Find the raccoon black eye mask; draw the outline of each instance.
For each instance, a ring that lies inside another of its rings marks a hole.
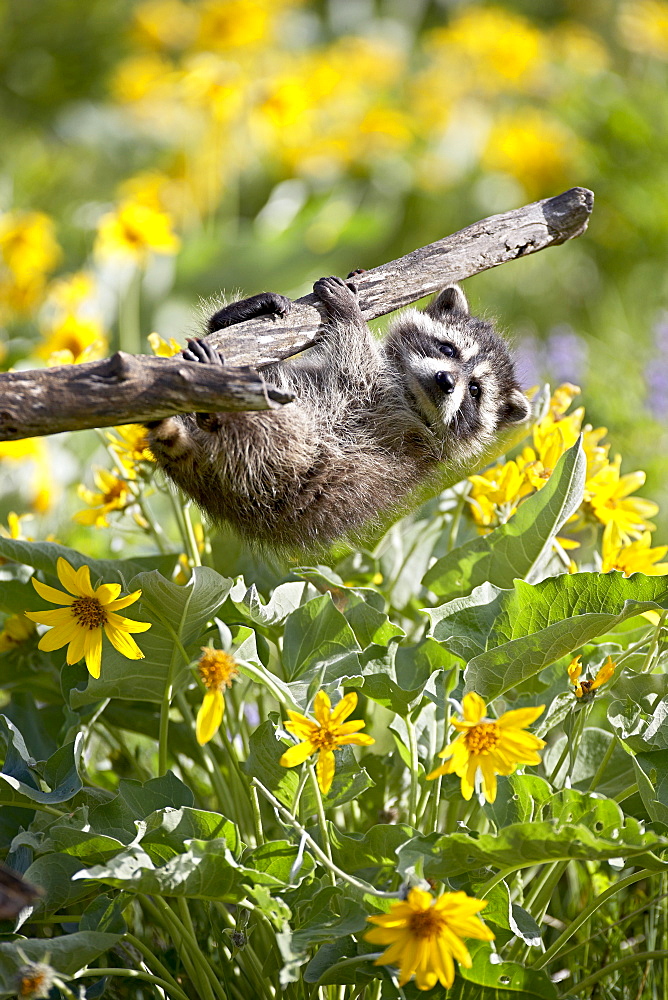
[[[405,511],[408,497],[443,464],[455,468],[476,459],[504,426],[525,420],[530,407],[518,384],[508,348],[489,322],[470,315],[467,301],[459,286],[446,286],[425,310],[407,309],[394,320],[383,343],[375,340],[363,319],[354,281],[328,276],[313,286],[329,320],[320,343],[303,356],[272,365],[263,371],[269,381],[296,394],[296,400],[275,411],[202,414],[169,417],[150,426],[150,446],[160,467],[216,523],[227,523],[249,542],[289,552],[327,546],[333,541],[382,524]],[[208,320],[209,333],[260,315],[289,313],[291,300],[273,293],[264,293],[224,307]],[[183,353],[185,360],[206,364],[224,364],[222,355],[204,341],[194,339]]]

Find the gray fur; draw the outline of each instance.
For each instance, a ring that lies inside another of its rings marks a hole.
[[[150,429],[150,444],[159,465],[216,523],[228,523],[249,542],[284,551],[312,550],[381,525],[405,511],[416,488],[433,478],[442,462],[455,468],[477,457],[503,425],[527,418],[528,405],[518,386],[507,347],[488,322],[470,317],[465,297],[457,285],[445,288],[423,313],[409,308],[394,320],[383,343],[375,341],[361,315],[355,287],[337,278],[322,279],[313,287],[327,310],[330,322],[320,344],[301,357],[265,368],[267,380],[297,393],[296,401],[273,411],[173,416]],[[480,374],[480,397],[471,398],[469,386],[475,368]],[[453,346],[456,357],[444,356],[442,344]]]

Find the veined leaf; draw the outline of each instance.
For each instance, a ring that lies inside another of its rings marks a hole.
[[[539,562],[545,551],[562,526],[577,509],[582,501],[586,468],[586,458],[579,441],[560,458],[551,477],[543,488],[525,500],[510,520],[486,536],[477,538],[454,550],[439,560],[429,569],[422,582],[437,595],[445,597],[464,596],[485,581],[505,590],[511,588],[515,579],[528,579],[531,583],[531,571]]]

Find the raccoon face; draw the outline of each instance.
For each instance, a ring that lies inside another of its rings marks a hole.
[[[466,299],[457,285],[443,290],[423,313],[410,308],[400,316],[389,333],[387,343],[388,355],[401,372],[405,387],[422,419],[450,450],[473,452],[483,447],[503,425],[520,422],[528,416],[529,406],[516,381],[513,365],[507,347],[488,322],[470,316]]]

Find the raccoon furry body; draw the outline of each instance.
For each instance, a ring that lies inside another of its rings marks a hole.
[[[488,322],[470,316],[466,299],[457,285],[444,289],[424,312],[408,308],[394,320],[383,343],[373,337],[363,319],[354,284],[338,278],[322,278],[313,287],[328,315],[328,325],[320,343],[303,357],[272,365],[263,371],[269,381],[296,394],[297,400],[273,411],[187,415],[167,418],[150,427],[150,445],[160,467],[215,522],[228,524],[250,543],[289,552],[322,548],[339,538],[353,537],[404,513],[416,489],[435,477],[443,462],[454,469],[469,462],[482,452],[502,426],[527,418],[528,404],[517,383],[507,347]],[[287,313],[291,303],[282,296],[265,293],[222,308],[208,323],[211,332],[263,313]],[[222,357],[204,341],[194,340],[183,353],[187,360],[222,365]]]

